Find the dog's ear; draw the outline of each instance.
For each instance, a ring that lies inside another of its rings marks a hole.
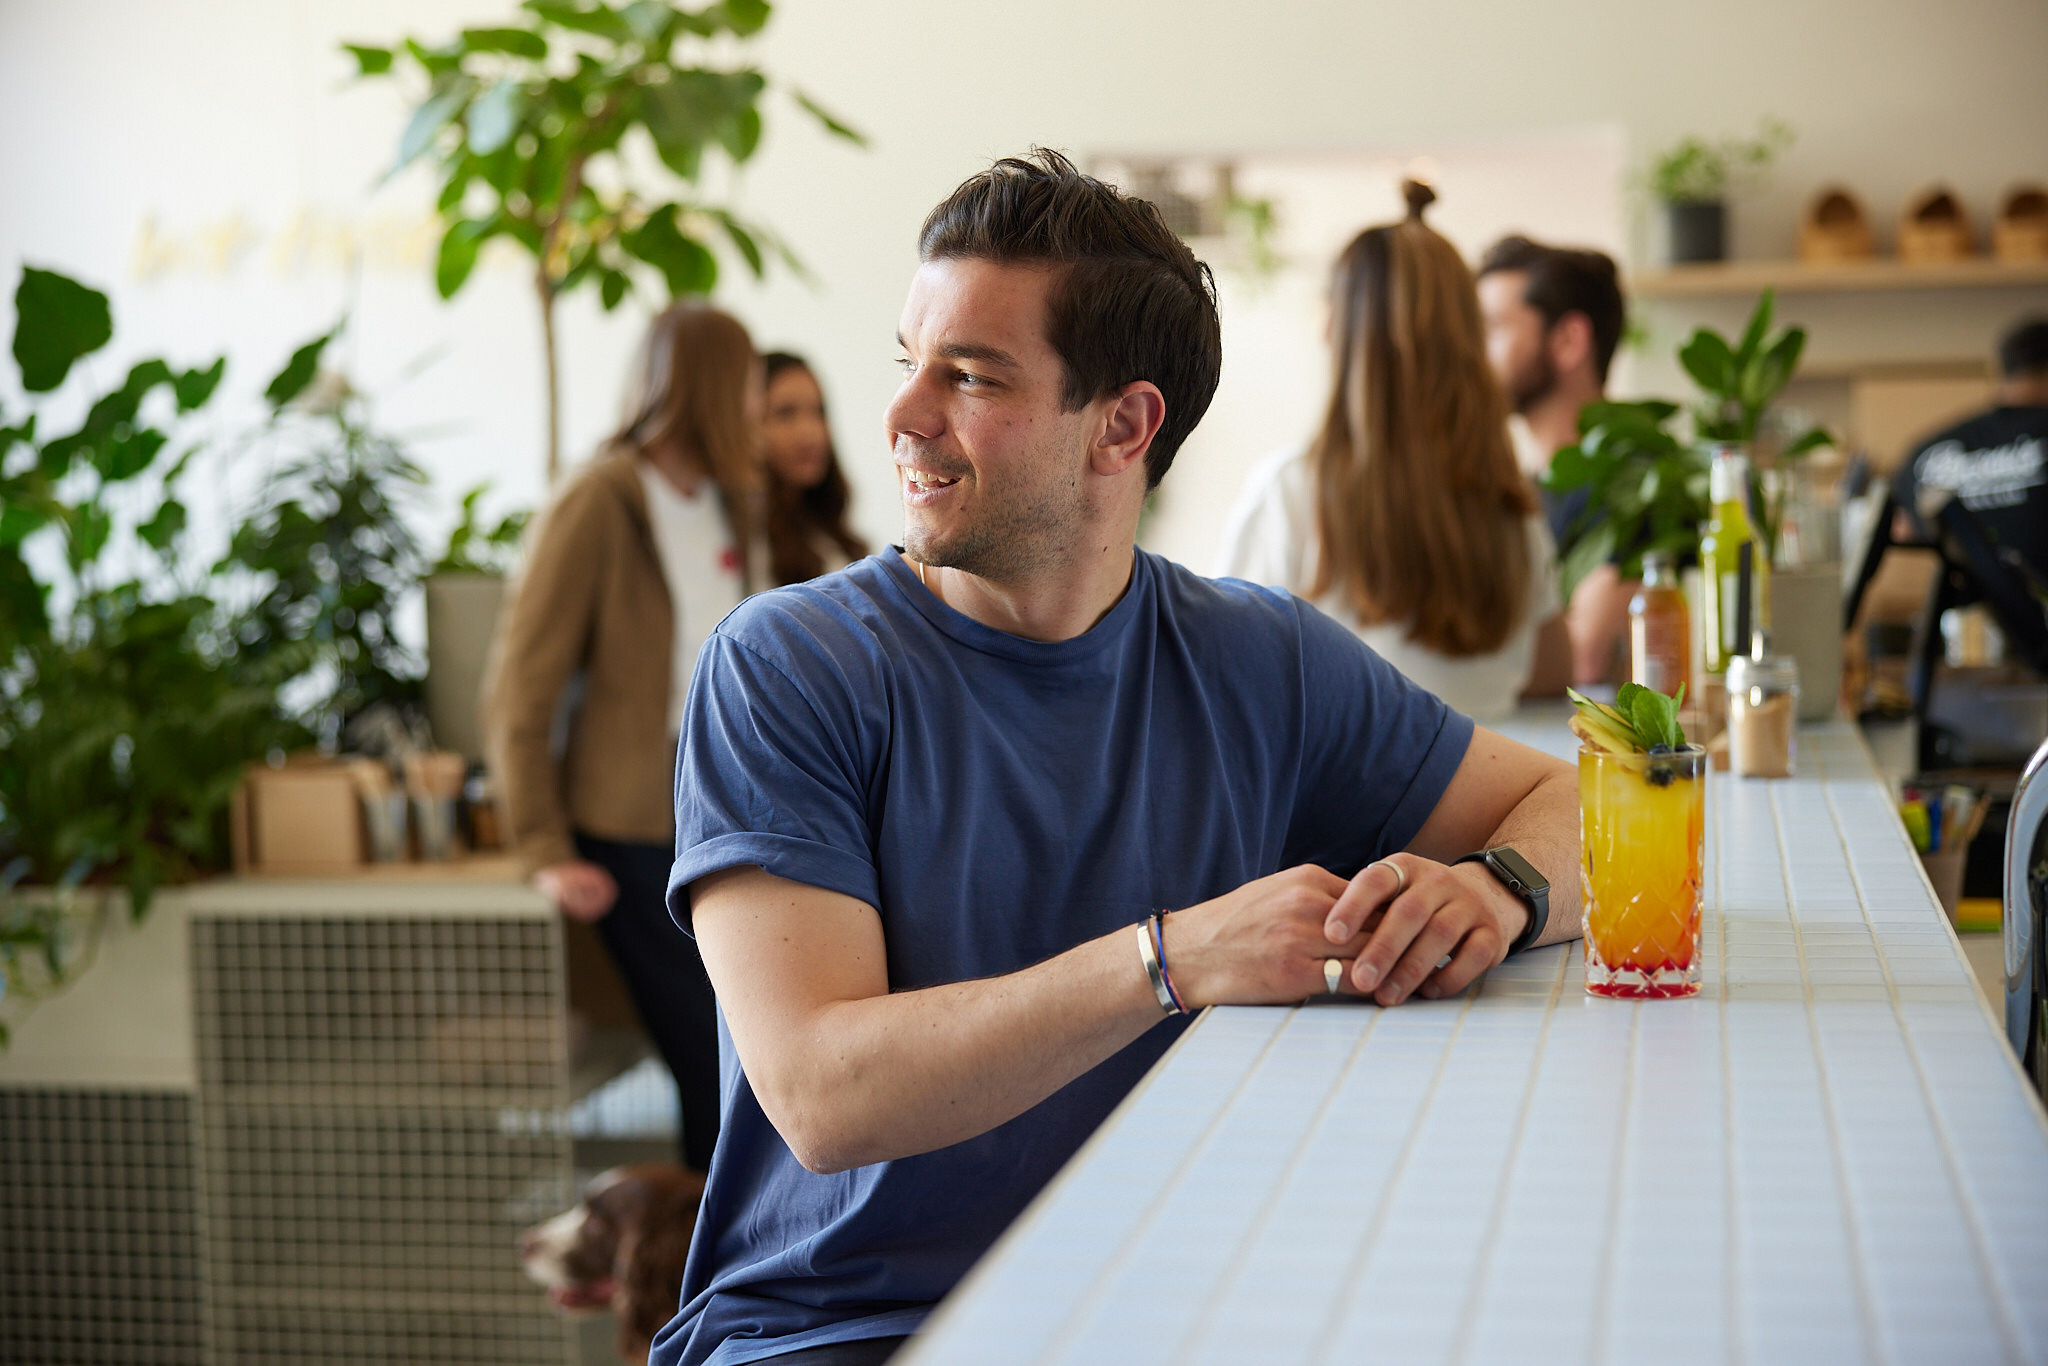
[[[685,1266],[701,1197],[694,1185],[670,1190],[649,1201],[643,1219],[622,1234],[614,1272],[615,1288],[613,1308],[617,1321],[616,1351],[628,1362],[645,1363],[654,1337],[678,1312]]]

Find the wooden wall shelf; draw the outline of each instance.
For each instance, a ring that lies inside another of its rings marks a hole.
[[[1629,285],[1634,296],[1649,299],[1754,295],[1769,287],[1783,294],[2048,286],[2048,262],[2007,263],[1986,259],[1934,264],[1905,263],[1891,258],[1831,265],[1808,264],[1800,261],[1741,261],[1681,266],[1634,276]]]

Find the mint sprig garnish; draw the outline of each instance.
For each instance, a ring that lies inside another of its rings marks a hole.
[[[1674,697],[1632,682],[1621,684],[1614,705],[1599,703],[1568,687],[1567,695],[1580,712],[1573,729],[1591,743],[1616,752],[1649,752],[1660,749],[1675,750],[1685,747],[1686,739],[1676,716],[1686,690],[1683,684]]]

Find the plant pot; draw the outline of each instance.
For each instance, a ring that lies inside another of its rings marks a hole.
[[[484,757],[479,711],[481,685],[506,586],[502,577],[480,573],[435,574],[425,579],[428,669],[424,691],[428,718],[437,746],[476,759]]]
[[[1836,714],[1841,687],[1843,591],[1839,564],[1825,564],[1773,570],[1770,577],[1771,640],[1774,652],[1792,656],[1798,665],[1800,684],[1799,720],[1803,722],[1828,720]]]
[[[1666,205],[1671,264],[1685,264],[1726,260],[1726,205],[1719,201],[1705,202],[1674,202]]]

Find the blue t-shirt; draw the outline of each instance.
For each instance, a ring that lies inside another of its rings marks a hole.
[[[682,730],[670,909],[687,930],[690,882],[739,864],[855,897],[880,912],[892,991],[1012,973],[1166,908],[1187,907],[1289,866],[1313,862],[1345,876],[1413,839],[1467,751],[1472,723],[1406,680],[1342,627],[1288,594],[1232,580],[1209,580],[1140,550],[1129,590],[1095,628],[1070,641],[1041,643],[991,629],[940,603],[893,549],[821,580],[752,597],[723,622],[700,654]],[[913,1157],[820,1176],[799,1165],[750,1090],[721,1015],[722,1125],[675,1319],[655,1341],[653,1364],[746,1362],[815,1345],[912,1332],[1168,1047],[1182,1022],[1166,1022],[1021,1116],[979,1137]]]

